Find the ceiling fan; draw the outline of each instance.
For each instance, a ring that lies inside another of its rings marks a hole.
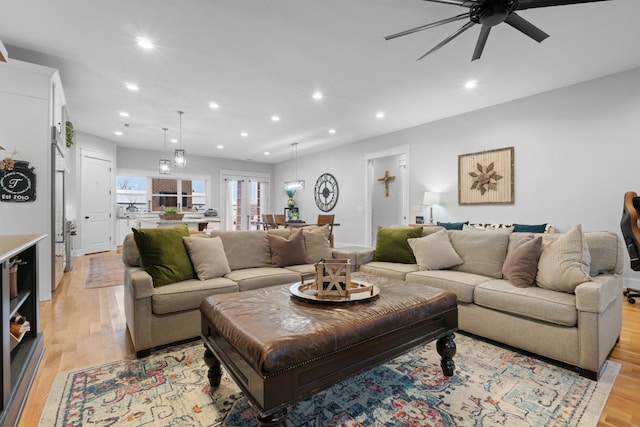
[[[385,37],[385,41],[460,20],[468,19],[470,21],[417,59],[421,60],[430,54],[436,51],[473,26],[478,24],[482,26],[471,61],[473,61],[480,58],[492,27],[504,22],[538,42],[545,40],[549,35],[516,13],[518,11],[535,8],[595,2],[609,0],[423,0],[432,2],[449,4],[468,8],[469,12],[390,35]]]

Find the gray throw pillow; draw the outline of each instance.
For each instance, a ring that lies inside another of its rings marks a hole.
[[[269,234],[268,238],[271,251],[272,260],[272,264],[281,267],[293,265],[298,265],[307,264],[307,254],[304,242],[302,229],[301,228],[291,233],[289,239],[276,235]]]
[[[522,239],[513,249],[508,252],[502,269],[504,277],[510,281],[515,286],[521,288],[532,286],[535,282],[539,259],[542,251],[542,236],[535,237],[531,235]]]

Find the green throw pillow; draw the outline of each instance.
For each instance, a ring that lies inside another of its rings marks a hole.
[[[413,227],[391,228],[378,226],[376,246],[374,259],[376,261],[393,262],[409,264],[415,264],[416,262],[413,252],[407,240],[410,238],[417,238],[422,237],[422,227]]]
[[[141,267],[153,278],[153,286],[157,287],[189,279],[195,278],[196,276],[186,248],[183,242],[183,237],[190,237],[187,224],[183,224],[172,228],[164,228],[132,229],[137,247],[140,254]]]

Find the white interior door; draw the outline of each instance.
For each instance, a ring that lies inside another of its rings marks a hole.
[[[85,254],[107,251],[111,249],[111,241],[112,227],[111,218],[112,196],[111,192],[112,182],[112,161],[99,155],[83,152],[81,156],[81,194],[82,212],[80,220],[82,224],[80,231],[81,235],[82,249]]]
[[[409,146],[401,146],[395,148],[367,154],[365,158],[366,162],[366,169],[365,190],[367,207],[365,221],[365,241],[366,245],[375,245],[377,234],[377,226],[407,225],[409,216],[409,182],[408,178],[409,174],[408,168]],[[385,182],[381,180],[387,175],[395,178],[389,181],[389,194],[387,197]]]
[[[223,185],[223,216],[222,220],[223,228],[227,230],[254,230],[260,228],[260,219],[262,213],[268,213],[269,205],[269,176],[254,176],[234,174],[223,174],[221,181]]]

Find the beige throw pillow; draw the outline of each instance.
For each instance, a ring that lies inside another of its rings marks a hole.
[[[304,242],[303,233],[301,228],[291,233],[289,239],[275,235],[268,235],[268,238],[271,251],[272,260],[272,264],[281,267],[293,265],[298,265],[307,264],[307,254]]]
[[[516,246],[508,252],[502,269],[504,277],[510,281],[515,286],[521,288],[529,287],[533,285],[536,278],[538,263],[542,250],[542,237],[530,235],[520,240]]]
[[[187,237],[183,237],[183,241],[186,247],[199,280],[205,280],[223,276],[231,271],[229,265],[224,249],[222,241],[220,237],[205,238]]]
[[[457,253],[452,246],[447,232],[444,228],[434,233],[424,237],[407,239],[408,243],[412,250],[420,270],[433,270],[446,269],[463,263],[464,262]]]
[[[538,264],[538,270],[536,278],[537,285],[542,288],[570,293],[580,284],[592,280],[589,274],[590,268],[590,254],[580,223],[565,234],[556,239],[551,241],[547,239],[543,240],[543,249]]]
[[[504,233],[471,232],[467,231],[448,230],[449,237],[455,250],[464,261],[464,263],[452,268],[453,270],[492,277],[498,279],[502,278],[502,268],[506,255],[510,234]]]
[[[316,228],[308,227],[303,227],[303,237],[309,263],[315,263],[323,259],[333,259],[333,250],[330,245],[329,238],[330,231],[328,225],[324,225]]]

